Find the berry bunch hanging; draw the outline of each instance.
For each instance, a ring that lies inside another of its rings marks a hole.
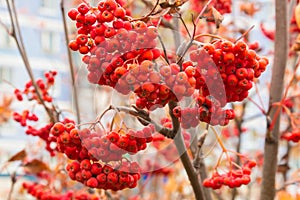
[[[55,77],[57,74],[57,72],[55,71],[49,71],[44,74],[44,76],[46,80],[40,79],[35,80],[38,87],[38,90],[40,90],[40,94],[42,94],[42,99],[46,102],[52,102],[53,99],[52,98],[49,94],[49,90],[53,85],[55,81]],[[25,85],[24,91],[23,89],[22,91],[19,89],[15,89],[14,92],[15,95],[18,100],[21,101],[23,100],[23,95],[27,96],[28,101],[35,100],[39,103],[41,103],[38,98],[37,94],[34,87],[32,83],[32,81],[28,81]]]
[[[206,178],[203,182],[203,186],[208,187],[214,189],[219,189],[224,185],[229,187],[232,188],[240,187],[242,185],[246,185],[250,183],[251,179],[250,177],[252,168],[256,166],[256,162],[251,160],[246,160],[243,166],[238,168],[239,169],[235,169],[235,166],[232,165],[232,161],[230,161],[231,166],[229,171],[225,173],[219,173],[217,170],[210,178]]]
[[[102,132],[93,132],[86,128],[81,130],[75,128],[74,123],[69,123],[65,124],[58,122],[52,128],[50,132],[56,139],[58,150],[68,156],[68,159],[75,160],[66,167],[70,178],[93,188],[97,188],[117,190],[121,190],[127,188],[132,188],[136,186],[137,182],[140,178],[140,170],[138,164],[135,162],[123,161],[123,155],[127,153],[131,154],[135,154],[139,151],[143,150],[147,147],[147,143],[152,142],[152,135],[155,130],[152,124],[139,131],[127,130],[111,131],[107,134]]]

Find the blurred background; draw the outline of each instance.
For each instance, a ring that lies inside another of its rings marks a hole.
[[[15,0],[15,4],[18,11],[20,26],[31,66],[32,66],[35,77],[42,77],[45,71],[50,70],[57,70],[58,74],[55,85],[53,89],[53,95],[62,110],[67,110],[71,117],[74,106],[66,45],[59,0]],[[37,152],[43,149],[43,144],[36,143],[37,139],[33,137],[25,135],[24,129],[17,124],[10,118],[6,118],[12,113],[9,111],[17,111],[24,107],[24,102],[20,103],[16,100],[8,101],[4,101],[4,98],[11,98],[15,87],[22,87],[29,79],[22,60],[14,40],[9,34],[10,28],[10,19],[5,0],[0,0],[0,109],[0,116],[2,115],[3,121],[0,121],[0,168],[15,153],[25,148],[30,148]],[[269,30],[274,29],[274,4],[273,0],[259,0],[259,10],[250,19],[248,15],[241,14],[239,7],[241,2],[250,2],[252,1],[233,0],[233,14],[225,15],[225,19],[224,24],[234,21],[234,26],[244,29],[248,29],[251,25],[255,25],[254,29],[249,33],[250,41],[258,41],[262,48],[260,55],[271,55],[273,47],[273,42],[267,39],[261,32],[260,25],[262,21]],[[96,116],[97,110],[95,112],[95,96],[101,97],[102,105],[96,106],[98,110],[106,107],[110,102],[110,90],[98,90],[98,88],[89,84],[86,80],[86,73],[85,66],[81,64],[81,58],[78,53],[74,53],[73,57],[76,68],[76,82],[78,89],[81,114],[82,118],[86,121],[92,120]],[[265,124],[264,118],[258,117],[246,123],[249,134],[243,135],[242,151],[255,153],[263,149]],[[8,168],[0,171],[0,200],[4,199],[9,191],[11,182],[10,178],[10,174],[16,166],[13,165]],[[266,108],[268,101],[268,88],[263,86],[269,81],[270,73],[270,69],[261,76],[261,85],[260,89]],[[248,108],[247,115],[251,116],[256,115],[260,111],[254,106]],[[66,10],[82,1],[65,1],[65,6]],[[74,30],[73,25],[70,20],[68,20],[70,33]],[[215,163],[215,157],[208,157],[208,163]],[[229,144],[235,144],[236,140],[230,141]],[[255,190],[251,192],[255,200]],[[245,192],[244,197],[248,195],[250,193]],[[34,177],[23,177],[29,179]],[[257,96],[252,98],[256,100]]]

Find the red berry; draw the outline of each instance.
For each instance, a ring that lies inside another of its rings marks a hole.
[[[94,177],[92,177],[88,179],[86,183],[87,186],[93,188],[97,188],[98,184],[98,182],[96,178]]]
[[[58,122],[54,124],[50,131],[51,134],[55,136],[59,136],[61,134],[65,131],[65,125],[63,123],[59,122]]]
[[[77,8],[79,13],[82,13],[80,14],[85,15],[89,10],[89,8],[87,4],[86,3],[82,3],[80,4],[79,4]]]
[[[70,19],[75,20],[76,20],[76,17],[79,13],[77,9],[73,8],[69,10],[68,15],[70,18]]]
[[[116,10],[114,12],[114,16],[118,18],[124,19],[126,14],[126,12],[124,8],[120,7],[116,8]]]
[[[72,40],[71,42],[70,40],[69,47],[70,49],[74,51],[75,51],[79,50],[79,46],[76,40]]]
[[[89,51],[89,47],[87,46],[82,46],[79,48],[79,52],[82,54],[87,54]]]
[[[85,159],[80,162],[80,167],[81,169],[90,170],[91,169],[91,165],[92,165],[89,159]]]

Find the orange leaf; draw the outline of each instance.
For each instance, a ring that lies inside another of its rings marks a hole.
[[[293,196],[289,193],[288,192],[283,190],[284,191],[279,191],[277,194],[277,199],[280,200],[294,200]]]
[[[49,167],[48,166],[48,165],[41,161],[37,159],[35,159],[31,161],[23,165],[23,166],[29,174],[30,173],[34,174],[44,171],[50,171]]]
[[[19,160],[23,160],[27,155],[26,151],[24,149],[20,151],[13,155],[8,161],[9,162],[18,161]]]
[[[12,96],[8,96],[4,95],[2,98],[2,100],[0,102],[0,124],[7,122],[11,115],[12,109],[11,111],[10,106],[13,100],[13,97]]]
[[[295,8],[295,17],[296,23],[297,25],[299,29],[300,27],[300,1]]]

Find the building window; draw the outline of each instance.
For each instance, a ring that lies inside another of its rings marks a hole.
[[[57,32],[49,31],[45,31],[41,33],[41,43],[43,51],[47,53],[54,53],[58,52],[59,48],[60,38],[59,39],[59,34]]]

